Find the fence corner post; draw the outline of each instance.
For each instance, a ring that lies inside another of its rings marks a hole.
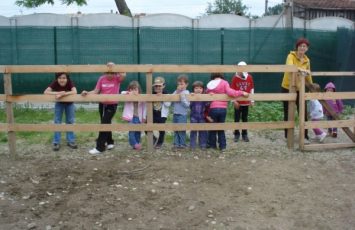
[[[294,127],[287,129],[287,145],[289,149],[293,149],[294,147]],[[288,104],[288,121],[293,121],[294,123],[295,117],[295,108],[296,102],[294,101],[289,101]],[[289,93],[296,93],[296,72],[293,72],[291,75],[289,89]]]
[[[299,147],[301,151],[305,150],[305,145],[304,147],[305,140],[304,142],[305,136],[305,120],[307,115],[306,112],[305,90],[305,77],[301,76],[299,76],[300,85],[299,94],[299,137]]]

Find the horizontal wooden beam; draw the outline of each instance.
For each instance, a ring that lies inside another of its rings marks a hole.
[[[5,101],[6,99],[6,95],[4,94],[0,94],[0,101]]]
[[[322,93],[306,93],[305,95],[305,99],[307,100],[314,99],[323,100],[340,99],[355,99],[355,92],[326,92]]]
[[[352,148],[355,147],[355,143],[325,143],[323,144],[314,144],[304,145],[304,150],[309,151],[329,150],[332,149],[348,148]]]
[[[206,123],[202,125],[193,123],[179,124],[168,123],[164,124],[134,124],[136,125],[128,124],[77,124],[71,125],[63,124],[59,125],[53,124],[8,124],[10,125],[3,124],[0,126],[1,130],[0,131],[15,131],[17,132],[22,131],[45,132],[59,131],[62,132],[68,131],[83,132],[115,131],[152,131],[156,130],[169,131],[200,130],[223,130],[246,129],[252,130],[271,129],[277,129],[294,128],[294,121],[288,121],[287,122],[281,121],[277,122],[259,122],[237,123]]]
[[[355,76],[355,72],[312,72],[312,76]]]
[[[157,101],[180,101],[179,95],[175,95],[169,94],[159,96],[155,94],[125,95],[106,95],[102,94],[98,95],[93,95],[81,96],[80,94],[76,95],[71,95],[64,97],[60,100],[56,100],[54,95],[16,95],[8,96],[2,95],[3,100],[10,102],[59,102],[57,101],[66,102],[88,102],[111,101],[123,102],[130,101],[146,101],[150,102]],[[266,101],[278,101],[282,100],[289,101],[296,101],[296,93],[288,93],[290,94],[283,93],[273,94],[269,93],[267,94],[254,94],[247,98],[240,97],[236,100],[241,101],[245,100]],[[193,101],[206,101],[221,100],[230,101],[235,99],[224,94],[191,94],[187,96],[188,100]]]
[[[0,73],[53,73],[57,72],[80,73],[111,72],[137,72],[150,73],[154,72],[175,73],[205,73],[220,72],[224,73],[233,72],[296,72],[298,71],[297,67],[292,65],[249,65],[245,66],[229,65],[121,65],[117,64],[110,68],[105,65],[16,65],[0,66]]]
[[[355,119],[351,119],[353,120],[341,120],[323,121],[309,121],[305,122],[305,127],[306,129],[317,128],[321,128],[342,127],[355,127]]]

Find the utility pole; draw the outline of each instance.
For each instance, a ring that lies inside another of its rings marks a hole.
[[[286,28],[291,28],[292,30],[293,26],[293,0],[284,0],[284,14],[286,17]]]
[[[265,14],[264,12],[265,16],[267,14],[268,6],[268,0],[265,0]]]

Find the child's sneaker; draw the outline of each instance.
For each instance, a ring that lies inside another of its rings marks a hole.
[[[55,151],[59,151],[60,147],[60,145],[56,143],[54,143],[52,147],[52,150]]]
[[[134,149],[137,150],[141,150],[142,147],[141,144],[138,143],[134,145]]]
[[[66,144],[72,149],[77,149],[78,148],[75,142],[70,142]]]
[[[332,135],[333,138],[337,138],[337,132],[333,132]]]
[[[318,135],[317,134],[317,138],[321,144],[322,143],[323,143],[327,135],[324,131],[322,134]]]
[[[115,147],[114,144],[108,144],[106,148],[108,149],[106,150],[111,150]]]
[[[103,153],[99,151],[95,148],[94,148],[90,150],[89,149],[89,153],[93,155],[97,155]]]

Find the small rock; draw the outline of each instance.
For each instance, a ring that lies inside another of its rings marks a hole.
[[[191,204],[188,208],[189,211],[193,211],[195,208],[196,207],[192,205]]]
[[[212,214],[210,214],[206,217],[213,218],[215,216]]]
[[[174,187],[175,186],[178,186],[180,184],[177,182],[173,182]]]
[[[93,171],[98,171],[98,169],[97,168],[93,168]]]
[[[53,228],[49,225],[47,225],[45,229],[47,230],[51,230]]]
[[[215,225],[216,223],[216,221],[211,221],[211,224]]]
[[[35,229],[37,227],[36,223],[30,223],[27,225],[27,229],[31,230],[29,229]]]
[[[252,161],[251,159],[251,163],[254,163],[252,164],[256,163],[256,161],[254,158]]]

